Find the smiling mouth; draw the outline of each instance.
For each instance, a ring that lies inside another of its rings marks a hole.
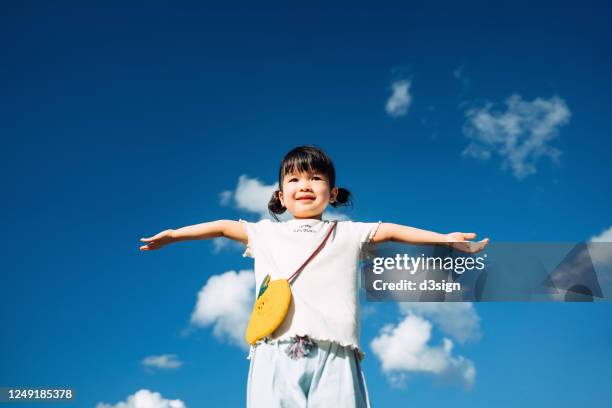
[[[299,201],[310,200],[315,200],[315,197],[304,197],[296,199]]]

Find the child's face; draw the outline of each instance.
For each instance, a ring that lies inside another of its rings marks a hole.
[[[279,197],[282,205],[296,218],[320,218],[332,198],[334,201],[337,194],[337,188],[330,189],[328,178],[324,174],[317,172],[304,172],[302,173],[290,173],[284,176],[281,190]]]

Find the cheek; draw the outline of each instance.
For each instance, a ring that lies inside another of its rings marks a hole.
[[[284,186],[283,187],[283,191],[285,198],[286,198],[292,194],[293,192],[294,194],[295,187],[294,189],[294,184],[288,184]]]
[[[283,187],[283,198],[286,203],[287,200],[291,200],[291,198],[294,194],[295,192],[291,185],[287,185]]]
[[[316,190],[317,196],[321,197],[325,199],[329,199],[330,197],[330,193],[329,189],[325,186],[322,186]]]

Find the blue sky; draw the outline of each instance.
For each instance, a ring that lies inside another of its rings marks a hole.
[[[442,232],[473,231],[497,241],[584,241],[610,233],[610,106],[612,61],[609,6],[587,7],[580,3],[526,2],[492,6],[489,2],[319,5],[209,6],[198,2],[119,5],[43,2],[5,8],[2,14],[2,121],[3,223],[5,227],[0,308],[2,322],[0,380],[2,386],[70,386],[77,390],[79,406],[114,405],[145,388],[167,400],[180,399],[187,407],[244,405],[248,360],[225,332],[215,337],[214,324],[202,327],[191,322],[198,294],[212,276],[253,268],[237,246],[217,247],[211,242],[181,243],[158,252],[140,253],[138,239],[157,231],[220,218],[259,220],[258,203],[251,208],[238,198],[240,176],[262,190],[274,184],[278,163],[289,148],[306,143],[320,144],[335,161],[338,183],[354,192],[354,209],[343,214],[357,221],[389,221]],[[363,366],[374,406],[455,404],[459,406],[606,406],[612,401],[604,386],[609,386],[612,331],[606,302],[590,304],[475,304],[470,312],[481,335],[463,343],[454,339],[453,357],[471,360],[477,374],[471,390],[433,373],[404,372],[403,388],[394,384],[369,346],[385,325],[399,325],[407,315],[395,304],[366,304],[361,340],[368,354]],[[174,353],[182,364],[176,368],[143,367],[144,358]],[[446,335],[434,317],[420,316],[433,326],[428,346],[439,347]],[[220,193],[231,190],[233,199],[222,205]]]

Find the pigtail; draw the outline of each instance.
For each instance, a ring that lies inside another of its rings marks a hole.
[[[268,204],[268,209],[271,215],[274,219],[278,221],[278,216],[277,218],[276,214],[281,214],[285,212],[286,211],[286,207],[284,207],[281,203],[279,196],[279,190],[275,190],[277,191],[274,191]]]
[[[344,188],[338,188],[338,192],[336,198],[333,202],[329,203],[335,208],[341,206],[352,206],[351,194],[349,190]]]

